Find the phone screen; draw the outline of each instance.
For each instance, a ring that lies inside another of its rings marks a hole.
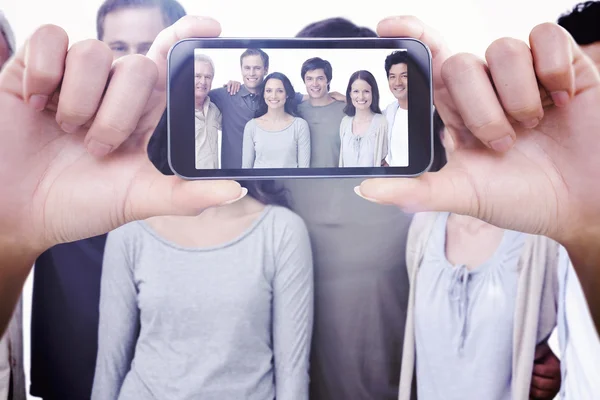
[[[196,44],[186,58],[188,67],[178,71],[177,83],[169,88],[169,110],[173,111],[173,100],[177,98],[178,112],[177,123],[170,115],[170,143],[184,143],[173,138],[186,138],[184,147],[171,147],[170,161],[186,153],[186,170],[196,177],[235,177],[336,176],[408,175],[423,173],[431,162],[431,90],[430,70],[424,71],[430,63],[419,60],[410,52],[416,41],[391,41],[384,39],[366,39],[342,41],[322,40],[256,40],[242,44],[228,39],[222,39],[227,46],[214,47],[206,44],[206,40]],[[187,73],[191,61],[193,79],[182,79],[181,74]],[[190,88],[177,94],[172,89],[179,89],[185,81]],[[189,102],[183,102],[182,98],[191,94]],[[291,48],[291,42],[305,45]]]

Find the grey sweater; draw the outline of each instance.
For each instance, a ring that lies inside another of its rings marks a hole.
[[[231,242],[209,248],[183,248],[160,237],[144,222],[130,223],[110,233],[107,240],[103,266],[100,308],[99,347],[92,400],[134,399],[271,400],[308,400],[309,353],[313,320],[313,277],[311,248],[305,224],[298,216],[285,208],[269,206],[246,232]]]

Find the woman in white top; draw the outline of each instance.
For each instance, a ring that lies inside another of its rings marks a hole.
[[[468,216],[444,213],[417,213],[409,230],[406,252],[410,286],[400,383],[400,400],[410,400],[415,374],[417,397],[421,400],[469,400],[482,399],[511,400],[530,399],[534,370],[536,346],[544,346],[556,324],[557,302],[557,270],[559,262],[559,244],[545,237],[505,230]],[[442,142],[446,148],[449,163],[461,161],[453,159],[451,138],[442,132]]]
[[[284,74],[276,72],[267,76],[258,91],[259,99],[259,106],[254,118],[247,123],[244,130],[242,161],[242,168],[309,168],[311,151],[309,125],[304,119],[297,117],[297,106],[294,89],[290,81]]]
[[[340,135],[341,143],[339,167],[372,167],[387,166],[385,160],[388,150],[388,124],[379,107],[379,90],[374,76],[369,71],[361,70],[356,72],[350,77],[346,92],[347,104],[344,110],[346,114],[340,125]]]

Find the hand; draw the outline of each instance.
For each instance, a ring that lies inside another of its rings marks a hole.
[[[337,101],[346,102],[346,96],[343,94],[336,91],[332,92],[330,92],[330,96]]]
[[[230,95],[234,95],[238,92],[239,92],[241,85],[241,83],[236,81],[231,80],[226,84],[223,86],[226,87],[228,92]]]
[[[561,375],[560,360],[554,354],[547,343],[547,341],[539,344],[536,348],[530,394],[530,398],[536,400],[553,400],[560,390],[561,384]]]
[[[160,215],[195,215],[205,208],[236,199],[244,192],[236,182],[204,182],[186,181],[174,176],[163,176],[153,166],[147,156],[147,144],[165,109],[167,52],[176,41],[188,37],[210,37],[219,35],[221,26],[215,21],[207,18],[185,17],[159,35],[146,57],[138,55],[127,56],[113,63],[110,49],[100,41],[88,40],[75,44],[68,50],[68,37],[62,28],[49,25],[37,30],[0,75],[0,128],[2,139],[0,150],[0,243],[12,243],[38,253],[56,244],[80,239],[107,232],[129,221]]]
[[[564,244],[576,242],[581,235],[591,236],[591,230],[600,230],[600,167],[598,131],[600,124],[600,76],[592,63],[564,30],[555,24],[546,23],[533,28],[529,38],[531,50],[524,42],[506,38],[495,41],[487,50],[485,63],[472,55],[461,54],[450,57],[449,51],[434,32],[417,19],[409,16],[383,20],[378,27],[379,36],[408,36],[418,38],[427,44],[432,52],[434,98],[441,117],[454,144],[449,152],[449,162],[440,172],[424,174],[418,178],[366,180],[357,191],[365,198],[387,204],[395,204],[409,211],[446,211],[473,216],[504,228],[549,236]]]

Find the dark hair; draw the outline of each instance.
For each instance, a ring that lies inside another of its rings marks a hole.
[[[268,71],[269,65],[269,57],[267,53],[260,49],[247,49],[241,54],[240,59],[240,66],[242,65],[243,61],[244,58],[250,56],[260,56],[262,60],[264,69]]]
[[[406,51],[394,51],[386,57],[385,62],[385,66],[386,76],[390,77],[389,76],[389,72],[394,65],[398,64],[403,63],[408,65],[408,56]]]
[[[312,71],[319,69],[323,69],[325,75],[327,79],[327,90],[330,91],[330,83],[332,79],[332,67],[329,61],[324,60],[319,57],[314,57],[307,60],[302,64],[301,71],[301,76],[303,81],[305,81],[305,76],[307,72]]]
[[[97,13],[96,24],[98,40],[102,40],[104,35],[104,21],[106,16],[110,13],[124,8],[143,7],[149,8],[152,7],[159,7],[162,14],[165,26],[169,26],[173,24],[182,17],[186,15],[185,9],[183,7],[178,1],[174,0],[106,0],[100,7]]]
[[[569,12],[559,17],[557,23],[570,33],[578,45],[585,45],[600,41],[600,2],[596,1],[587,1],[579,3]]]
[[[355,81],[360,79],[365,81],[371,86],[372,94],[372,102],[370,107],[371,111],[378,114],[382,113],[379,106],[379,98],[380,100],[379,92],[376,80],[374,76],[368,71],[364,70],[360,70],[352,74],[349,80],[346,92],[346,105],[344,109],[344,113],[349,116],[354,116],[356,113],[356,109],[352,102],[351,95],[352,85]]]
[[[445,127],[445,125],[440,116],[436,108],[434,111],[433,118],[433,162],[430,168],[430,171],[433,172],[439,171],[447,162],[446,152],[441,139],[441,136]]]
[[[264,92],[267,82],[271,79],[275,79],[279,80],[283,83],[287,98],[284,106],[285,112],[295,117],[298,116],[297,109],[297,102],[295,96],[296,93],[291,82],[287,76],[278,72],[274,72],[267,76],[260,85],[257,91],[258,99],[258,108],[255,114],[255,118],[261,117],[267,113],[268,107],[265,101]]]
[[[248,194],[265,205],[277,205],[289,208],[289,202],[287,196],[287,190],[272,180],[247,180],[249,181],[239,180],[240,185],[248,189]],[[168,151],[167,116],[166,111],[162,117],[150,140],[148,147],[148,155],[150,160],[157,169],[164,175],[174,175],[168,164]]]
[[[345,18],[337,17],[335,18],[330,18],[312,23],[304,27],[296,36],[297,38],[308,37],[340,38],[359,37],[378,37],[378,35],[372,30],[366,27],[360,27]]]

